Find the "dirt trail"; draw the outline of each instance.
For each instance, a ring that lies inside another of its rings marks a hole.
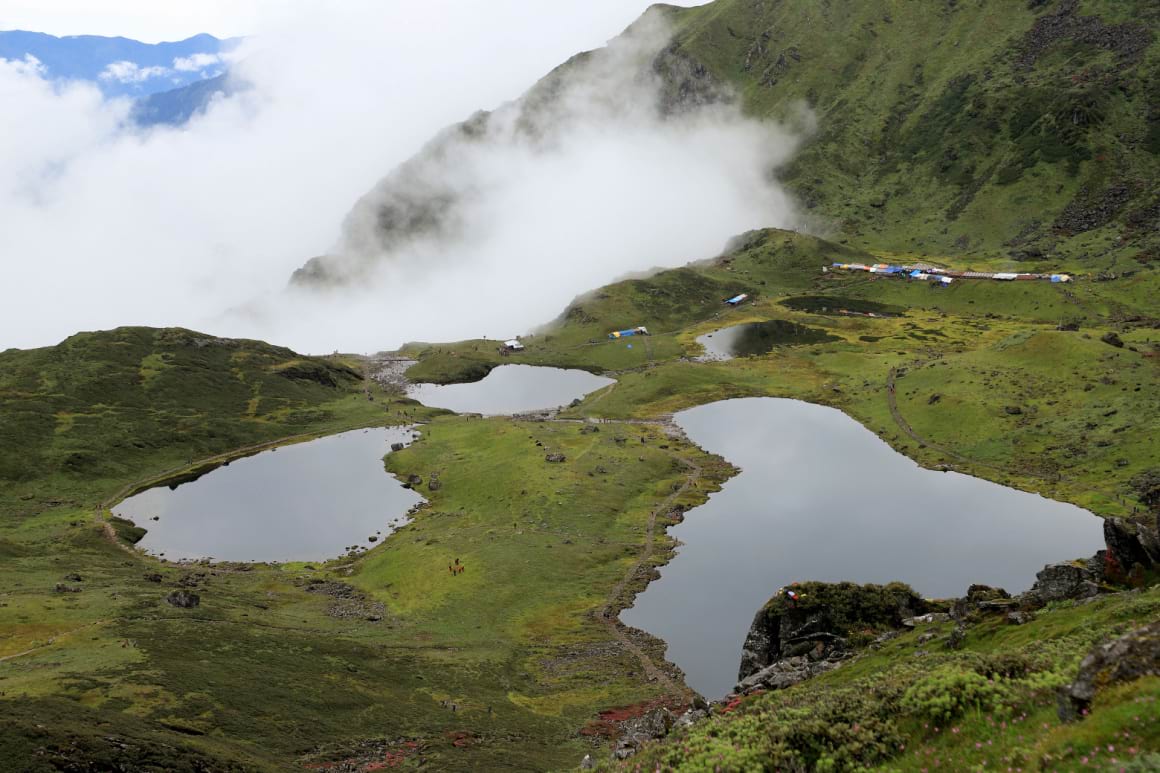
[[[618,619],[620,608],[619,599],[627,586],[651,558],[654,550],[657,515],[668,512],[675,500],[700,479],[702,468],[697,464],[674,453],[671,455],[690,469],[683,484],[651,511],[648,521],[645,547],[637,560],[613,589],[599,613],[599,618],[619,642],[628,650],[635,654],[649,678],[662,684],[675,696],[687,699],[693,693],[687,686],[679,684],[653,662],[650,656],[633,641],[626,632],[626,628]]]

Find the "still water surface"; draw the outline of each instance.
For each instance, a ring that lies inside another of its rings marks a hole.
[[[521,365],[506,365],[495,368],[487,377],[477,382],[451,385],[417,384],[408,389],[408,396],[430,407],[444,408],[460,413],[477,413],[487,415],[506,415],[565,406],[573,400],[614,383],[612,379],[600,377],[581,370]]]
[[[998,585],[1013,593],[1027,589],[1044,564],[1091,554],[1101,545],[1101,521],[1083,509],[960,474],[924,470],[838,410],[790,400],[755,398],[725,401],[684,411],[675,417],[693,441],[740,467],[743,472],[668,532],[684,543],[674,560],[621,617],[626,624],[646,630],[668,642],[668,657],[685,671],[689,685],[710,698],[725,695],[735,683],[741,647],[755,613],[780,586],[796,581],[906,582],[927,597],[961,596],[971,583]]]
[[[169,559],[212,557],[217,560],[248,561],[320,560],[341,555],[349,545],[371,546],[369,536],[376,535],[379,541],[404,522],[406,512],[422,498],[385,471],[383,460],[393,442],[410,442],[410,428],[380,428],[350,432],[284,447],[234,461],[191,482],[172,488],[165,486],[150,489],[123,501],[113,511],[149,530],[138,546]]]
[[[823,330],[802,325],[784,320],[770,320],[764,322],[750,323],[723,328],[697,338],[696,342],[704,348],[705,352],[699,359],[706,361],[723,361],[738,357],[755,356],[769,353],[775,346],[819,343],[834,339]]]

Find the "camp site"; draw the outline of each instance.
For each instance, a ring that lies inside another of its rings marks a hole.
[[[1052,283],[1070,283],[1072,279],[1071,275],[1060,273],[1025,273],[960,271],[925,265],[907,265],[848,263],[835,262],[829,268],[844,271],[857,271],[881,275],[898,276],[921,281],[933,280],[943,284],[948,284],[957,279],[989,279],[999,281],[1048,281]]]

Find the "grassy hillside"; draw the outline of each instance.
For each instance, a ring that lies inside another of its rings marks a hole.
[[[51,348],[0,352],[0,480],[11,483],[42,476],[46,471],[86,479],[123,475],[132,465],[162,449],[199,456],[233,447],[256,435],[293,434],[325,418],[318,405],[355,392],[364,377],[348,364],[300,356],[288,350],[259,342],[216,338],[180,329],[122,328],[114,331],[78,334]]]
[[[547,769],[570,766],[593,745],[577,732],[603,709],[649,700],[682,700],[679,673],[654,671],[659,642],[614,626],[615,613],[639,586],[638,570],[664,561],[673,544],[650,526],[660,506],[694,506],[730,472],[727,465],[666,436],[656,426],[605,424],[596,432],[578,425],[465,420],[419,406],[364,382],[357,362],[312,358],[257,342],[218,339],[189,331],[134,329],[79,335],[52,349],[4,352],[1,422],[6,469],[0,493],[0,768],[7,770],[372,770],[406,761],[442,770]],[[370,552],[326,563],[180,565],[135,552],[104,527],[111,496],[209,469],[262,443],[294,440],[356,426],[408,423],[431,420],[415,447],[389,457],[392,471],[442,483],[420,487],[430,503],[411,524]],[[175,588],[199,593],[201,606],[182,610],[164,601]],[[545,462],[545,448],[567,456],[561,465]],[[446,569],[457,558],[467,570],[458,577]]]
[[[513,362],[567,366],[617,374],[618,383],[593,395],[566,415],[617,418],[652,417],[727,397],[772,396],[794,397],[841,408],[903,452],[929,466],[947,465],[995,481],[1071,501],[1105,515],[1129,513],[1139,505],[1129,480],[1160,465],[1160,451],[1152,440],[1160,429],[1160,373],[1154,324],[1160,280],[1151,270],[1108,283],[1084,279],[1069,286],[1039,282],[959,281],[945,289],[897,278],[821,271],[834,260],[877,260],[872,256],[801,234],[771,230],[749,233],[719,259],[611,285],[579,297],[558,320],[525,341],[528,351],[504,357],[485,341],[411,348],[420,361],[408,374],[414,379],[446,382],[479,378],[495,365]],[[691,360],[702,351],[695,337],[728,325],[779,319],[830,334],[832,341],[803,346],[777,346],[767,355],[709,364]],[[607,331],[634,325],[646,325],[655,335],[626,341],[609,341]],[[825,311],[838,308],[891,310],[892,316],[872,318]],[[750,291],[753,301],[733,310],[721,302],[737,291]],[[1117,348],[1101,339],[1112,332],[1126,345]],[[893,370],[898,387],[891,396],[887,385]],[[892,395],[899,418],[889,408]],[[935,259],[955,266],[952,257]]]
[[[808,108],[817,126],[806,146],[781,174],[816,219],[815,226],[866,247],[945,254],[1005,256],[1024,261],[1075,259],[1094,269],[1125,271],[1156,259],[1159,194],[1155,182],[1160,172],[1160,52],[1154,31],[1160,23],[1160,10],[1154,3],[1082,0],[930,2],[835,0],[822,4],[721,0],[674,13],[679,29],[674,46],[735,87],[750,114],[799,123],[802,107]]]

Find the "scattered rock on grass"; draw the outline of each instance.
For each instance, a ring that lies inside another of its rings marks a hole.
[[[184,590],[175,590],[168,594],[166,598],[166,602],[173,606],[181,608],[193,608],[199,606],[200,602],[200,595]]]
[[[1160,622],[1154,622],[1130,632],[1119,638],[1093,648],[1081,663],[1075,681],[1061,691],[1058,713],[1062,721],[1074,721],[1080,718],[1089,710],[1098,689],[1102,689],[1114,684],[1132,681],[1143,677],[1160,675]]]

